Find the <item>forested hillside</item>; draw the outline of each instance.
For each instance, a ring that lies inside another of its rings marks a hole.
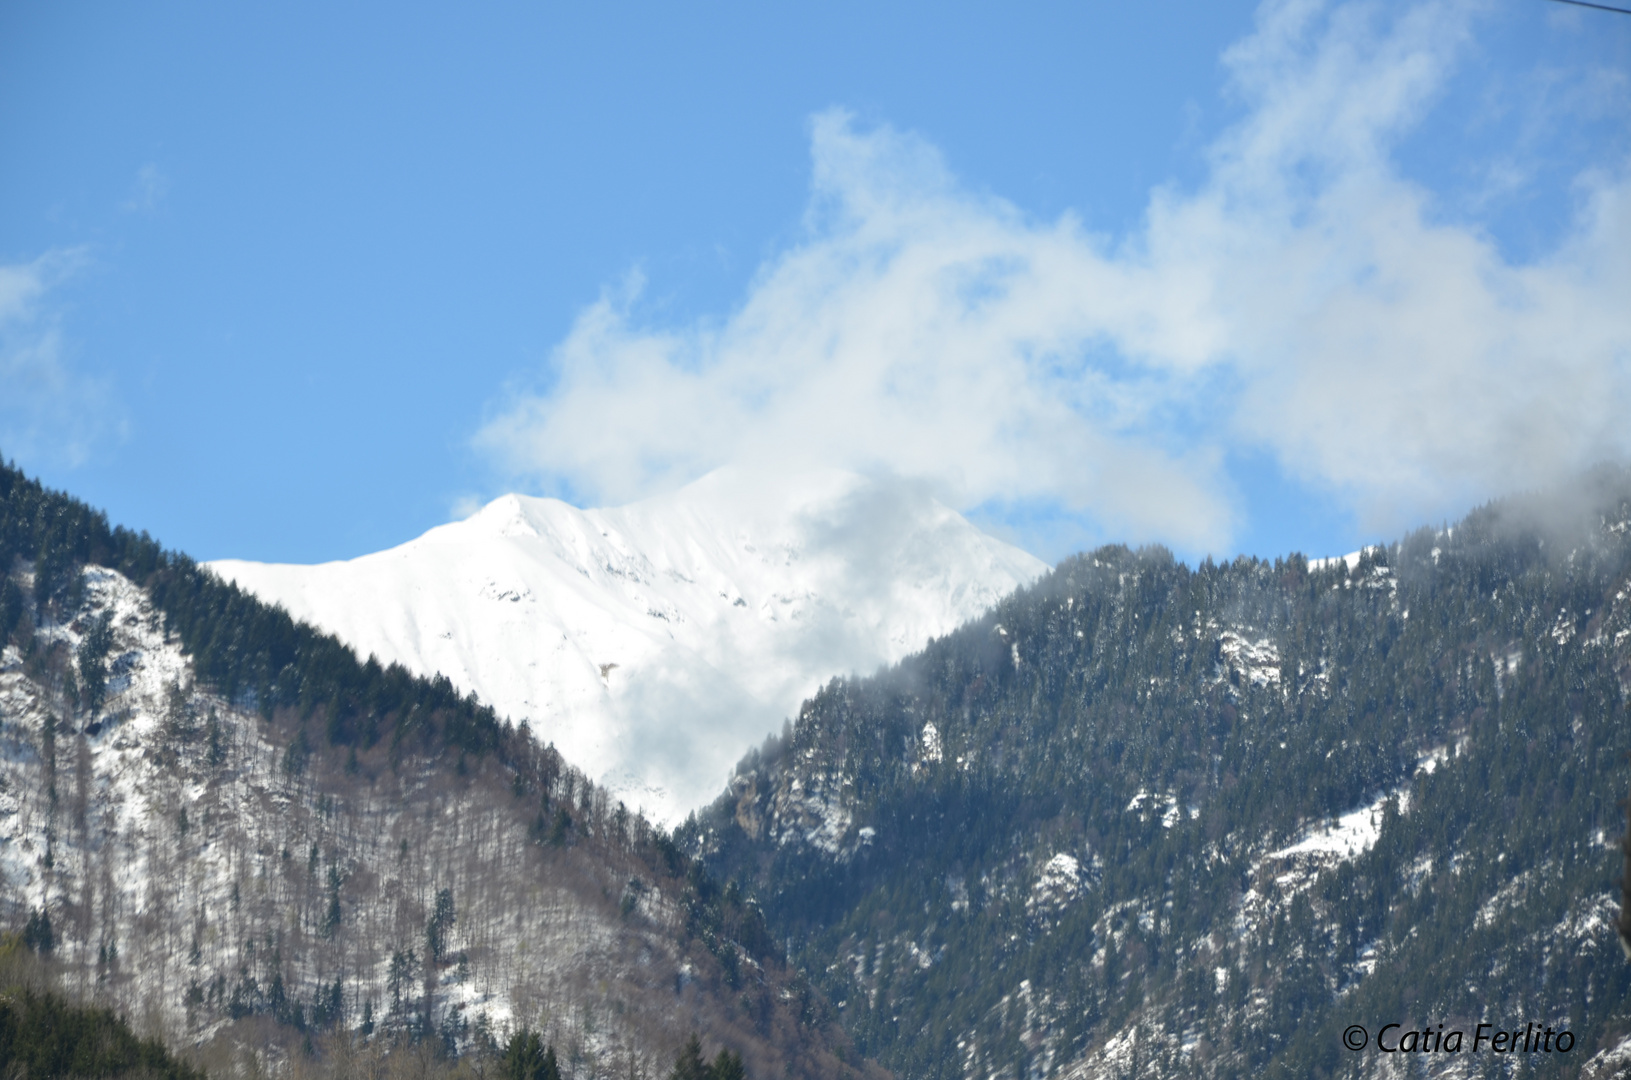
[[[0,926],[19,931],[67,995],[119,1012],[212,1069],[323,1055],[336,1046],[413,1044],[440,1058],[498,1052],[512,1033],[531,1027],[558,1050],[564,1076],[664,1076],[694,1032],[708,1053],[740,1054],[750,1075],[859,1076],[819,994],[786,966],[758,911],[734,889],[722,889],[663,832],[614,802],[538,738],[449,686],[358,658],[337,642],[226,585],[188,560],[7,468],[0,468]]]
[[[904,1077],[1617,1075],[1631,1067],[1631,970],[1615,941],[1631,731],[1631,475],[1605,469],[1570,497],[1512,499],[1348,561],[1250,560],[1188,568],[1158,549],[1106,548],[1077,558],[892,670],[828,684],[783,735],[743,762],[727,794],[673,838],[624,810],[538,739],[450,687],[368,661],[66,497],[0,468],[0,924],[19,933],[68,995],[116,1010],[216,1069],[249,1052],[299,1062],[398,1044],[439,1058],[503,1059],[509,1034],[533,1027],[565,1076],[666,1076],[674,1062],[744,1063],[748,1076],[843,1076],[873,1071],[872,1055]],[[1342,1046],[1346,1028],[1410,1030],[1549,1029],[1570,1034],[1570,1050],[1399,1055]]]
[[[742,762],[730,791],[681,835],[764,906],[773,930],[832,997],[860,1048],[907,1078],[1089,1076],[1611,1075],[1628,1066],[1631,970],[1615,939],[1631,733],[1631,476],[1602,469],[1571,497],[1511,499],[1349,560],[1252,559],[1188,568],[1160,549],[1107,548],[1071,559],[979,620],[876,678],[835,680],[803,708],[791,730]],[[1474,1032],[1476,1024],[1572,1032],[1570,1052],[1410,1054],[1344,1049],[1345,1028]]]

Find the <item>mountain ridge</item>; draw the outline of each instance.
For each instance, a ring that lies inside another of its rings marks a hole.
[[[967,620],[1046,568],[1040,561],[976,529],[917,485],[835,471],[806,472],[790,480],[745,469],[723,469],[676,492],[617,508],[584,511],[557,500],[504,495],[463,521],[440,526],[396,548],[346,561],[308,566],[218,560],[207,565],[228,580],[349,642],[357,651],[426,675],[443,674],[517,722],[524,721],[621,798],[671,824],[712,796],[738,756],[789,718],[803,699],[835,673],[875,670]]]
[[[0,897],[8,923],[56,926],[64,971],[125,1007],[166,1011],[180,1033],[336,1031],[426,1040],[470,1054],[504,1017],[539,1017],[573,1077],[667,1068],[683,1029],[652,1030],[619,1018],[681,1005],[710,1038],[739,1044],[752,1074],[877,1075],[872,1056],[905,1080],[1169,1077],[1622,1076],[1631,1070],[1631,974],[1615,941],[1625,760],[1631,745],[1631,471],[1600,470],[1581,499],[1512,499],[1343,559],[1179,563],[1163,550],[1108,547],[1078,556],[878,675],[830,678],[791,724],[740,761],[724,794],[671,837],[618,808],[605,790],[443,678],[420,680],[350,649],[7,469],[0,477],[0,720]],[[1553,1057],[1392,1056],[1369,1041],[1386,1024],[1457,1031],[1538,1023],[1572,1035]],[[1341,1041],[1356,1022],[1367,1031],[1360,1052]],[[117,797],[88,797],[124,769]]]
[[[835,679],[805,705],[789,733],[741,761],[731,785],[680,837],[721,877],[738,880],[839,1009],[859,1047],[905,1078],[1033,1077],[1394,1076],[1402,1064],[1381,1051],[1344,1049],[1343,1026],[1442,1023],[1451,1028],[1533,1021],[1574,1031],[1579,1053],[1523,1062],[1543,1075],[1622,1076],[1631,1057],[1631,975],[1615,939],[1631,716],[1631,471],[1605,468],[1581,484],[1589,497],[1504,499],[1443,530],[1425,529],[1343,560],[1242,559],[1187,567],[1163,550],[1109,547],[1071,558],[982,617],[876,677]],[[1412,1060],[1430,1076],[1484,1076],[1489,1054]]]
[[[499,1039],[528,1026],[559,1049],[567,1077],[663,1071],[692,1033],[739,1053],[756,1075],[876,1077],[877,1068],[854,1057],[819,993],[786,965],[753,905],[716,882],[654,827],[533,738],[449,684],[356,658],[349,648],[226,584],[188,559],[5,466],[0,468],[0,919],[48,959],[51,978],[77,995],[121,1011],[213,1071],[264,1070],[316,1052],[314,1045],[410,1046],[415,1057],[493,1056]]]

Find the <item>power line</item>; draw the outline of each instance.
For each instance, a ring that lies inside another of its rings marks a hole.
[[[1622,8],[1588,2],[1588,0],[1555,0],[1555,2],[1566,3],[1571,5],[1624,14],[1631,15],[1631,9]]]

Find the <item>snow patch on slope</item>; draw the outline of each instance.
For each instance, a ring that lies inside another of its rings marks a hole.
[[[1308,831],[1296,843],[1269,854],[1269,859],[1282,859],[1300,855],[1320,855],[1346,859],[1355,858],[1372,848],[1378,839],[1388,800],[1395,797],[1392,792],[1381,796],[1370,804],[1352,811]]]
[[[1219,678],[1227,678],[1230,673],[1256,687],[1266,687],[1278,684],[1281,676],[1279,651],[1276,643],[1270,638],[1252,640],[1235,631],[1226,631],[1220,636],[1219,643],[1223,670]]]
[[[1054,854],[1043,867],[1026,900],[1027,912],[1033,915],[1055,915],[1063,911],[1087,891],[1090,879],[1088,870],[1079,859],[1069,853],[1062,852]]]

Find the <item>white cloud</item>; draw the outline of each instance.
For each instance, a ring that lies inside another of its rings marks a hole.
[[[1536,482],[1628,450],[1625,408],[1631,398],[1631,230],[1625,162],[1613,173],[1589,174],[1575,228],[1555,251],[1528,266],[1509,263],[1479,227],[1436,222],[1432,194],[1402,179],[1389,157],[1389,145],[1422,115],[1466,35],[1466,4],[1424,4],[1387,27],[1374,26],[1375,8],[1348,6],[1320,21],[1323,5],[1301,2],[1269,6],[1260,35],[1232,51],[1228,59],[1253,106],[1250,118],[1215,147],[1212,182],[1194,197],[1158,196],[1151,209],[1150,243],[1163,273],[1197,272],[1213,289],[1208,309],[1222,329],[1206,360],[1227,365],[1244,389],[1232,411],[1232,438],[1272,448],[1291,471],[1313,482],[1334,485],[1374,522],[1392,524],[1461,498]]]
[[[1526,264],[1509,262],[1477,224],[1456,223],[1394,163],[1395,146],[1424,117],[1469,38],[1474,5],[1446,0],[1397,9],[1302,0],[1272,0],[1261,7],[1256,32],[1224,57],[1246,115],[1210,147],[1208,178],[1194,191],[1156,190],[1141,231],[1116,241],[1089,233],[1072,215],[1047,223],[960,187],[926,141],[885,128],[862,131],[842,112],[820,114],[812,126],[813,190],[804,241],[762,266],[741,306],[722,321],[656,329],[637,322],[638,279],[587,309],[553,355],[544,388],[513,393],[477,439],[516,470],[587,498],[619,501],[674,486],[724,462],[824,464],[927,478],[942,498],[964,508],[994,501],[1055,503],[1119,538],[1158,538],[1188,551],[1225,548],[1237,517],[1222,463],[1230,449],[1269,449],[1294,476],[1329,488],[1375,525],[1396,525],[1459,500],[1545,479],[1631,448],[1631,183],[1623,161],[1581,175],[1578,220],[1553,252]]]
[[[46,258],[28,264],[14,265],[0,265],[0,331],[4,331],[12,325],[28,319],[47,286],[47,276],[52,266]]]
[[[150,214],[157,210],[169,188],[169,179],[156,163],[149,162],[141,166],[137,172],[131,195],[124,204],[124,209],[134,212]]]
[[[461,521],[470,517],[479,511],[483,504],[477,495],[466,493],[454,496],[449,505],[449,521]]]
[[[0,389],[0,452],[24,462],[48,460],[76,466],[87,460],[96,442],[122,433],[123,425],[108,382],[74,370],[65,357],[64,343],[56,320],[44,304],[51,289],[83,264],[85,254],[78,249],[51,252],[25,264],[0,265]]]

